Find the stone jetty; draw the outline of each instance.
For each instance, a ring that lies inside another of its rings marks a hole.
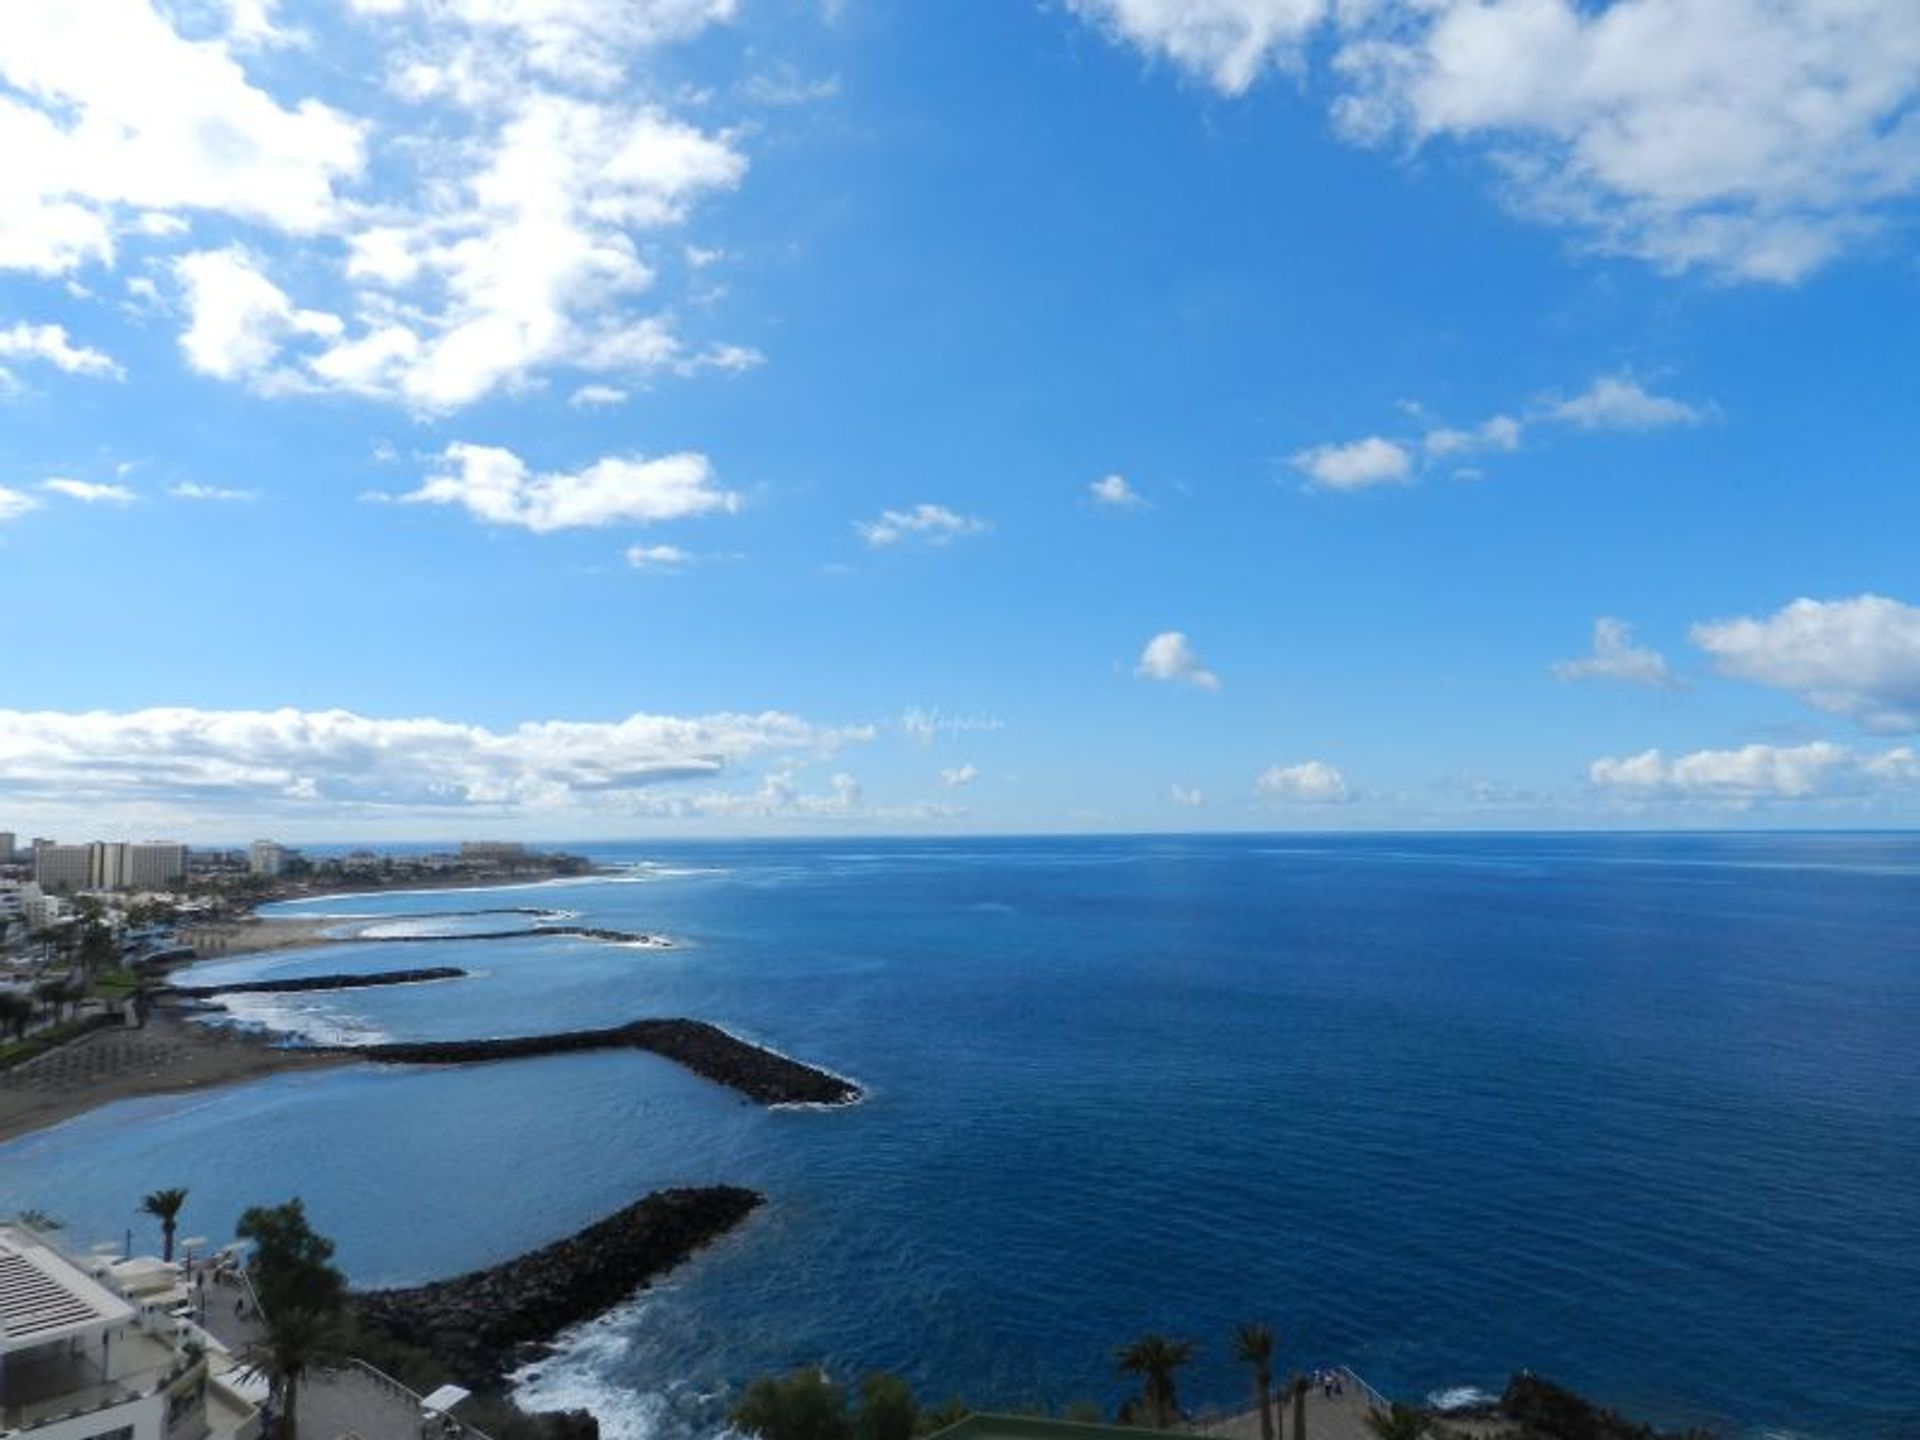
[[[535,1356],[565,1328],[604,1313],[744,1220],[763,1200],[757,1193],[736,1186],[659,1191],[566,1239],[495,1267],[415,1288],[369,1292],[353,1298],[359,1316],[403,1342],[431,1351],[462,1384],[479,1391],[498,1391],[507,1372]]]
[[[249,994],[297,993],[422,983],[465,978],[468,972],[454,967],[427,968],[357,974],[336,974],[265,981],[239,982],[202,986],[169,986],[162,992],[165,996],[189,999],[204,999],[222,995]]]
[[[621,1048],[649,1050],[766,1105],[799,1104],[845,1105],[863,1098],[859,1085],[743,1040],[705,1021],[674,1018],[639,1020],[612,1028],[497,1039],[382,1043],[348,1048],[348,1053],[378,1062],[413,1064],[462,1064]]]

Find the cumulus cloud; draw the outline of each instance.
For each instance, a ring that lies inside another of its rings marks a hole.
[[[1300,68],[1308,54],[1327,55],[1336,129],[1362,145],[1462,145],[1482,157],[1498,192],[1521,214],[1570,229],[1595,250],[1633,256],[1671,272],[1693,268],[1734,279],[1791,283],[1878,229],[1920,189],[1920,128],[1910,122],[1920,85],[1920,45],[1909,0],[1785,4],[1755,0],[1401,0],[1069,0],[1072,7],[1121,39],[1167,58],[1232,96],[1269,71]]]
[[[16,489],[0,486],[0,525],[13,520],[37,508],[40,503],[32,496]]]
[[[1189,808],[1196,808],[1204,805],[1204,793],[1197,787],[1191,787],[1175,782],[1169,786],[1169,798],[1174,804]]]
[[[940,783],[947,788],[961,788],[974,782],[979,776],[978,768],[969,762],[956,767],[943,769],[940,773]]]
[[[1852,718],[1869,731],[1886,733],[1920,731],[1920,609],[1883,596],[1869,594],[1833,602],[1799,598],[1769,617],[1714,620],[1693,626],[1692,641],[1713,656],[1722,674],[1790,691],[1818,709]]]
[[[217,379],[246,382],[266,394],[308,388],[304,377],[279,363],[285,344],[298,336],[336,338],[344,327],[338,316],[297,308],[286,294],[262,273],[255,258],[239,247],[199,252],[176,259],[172,273],[181,286],[190,319],[179,346],[192,369]]]
[[[1288,766],[1271,765],[1257,777],[1254,788],[1257,795],[1266,800],[1287,803],[1320,805],[1344,803],[1350,799],[1350,792],[1343,774],[1332,765],[1315,759]]]
[[[0,329],[0,361],[30,360],[47,363],[64,372],[86,376],[120,378],[125,374],[122,368],[112,357],[97,349],[73,345],[64,327],[56,324],[33,325],[23,321]]]
[[[1218,691],[1221,683],[1217,674],[1203,666],[1185,634],[1179,631],[1166,631],[1153,636],[1143,649],[1135,670],[1136,676],[1161,682],[1189,684],[1206,691]]]
[[[606,457],[577,472],[535,474],[521,457],[504,448],[457,442],[448,446],[441,457],[442,469],[414,491],[397,497],[403,503],[456,505],[488,524],[517,526],[539,533],[624,523],[647,524],[739,509],[739,496],[715,487],[711,464],[703,454],[684,452],[656,458]]]
[[[309,97],[285,105],[252,82],[226,39],[186,40],[150,0],[99,0],[81,7],[64,0],[11,0],[0,8],[0,77],[10,89],[0,96],[0,153],[9,157],[0,185],[0,267],[59,275],[89,262],[112,262],[121,235],[179,212],[207,212],[293,234],[312,234],[336,222],[341,212],[340,186],[360,173],[364,160],[364,127],[353,119]]]
[[[1824,741],[1789,747],[1755,744],[1728,750],[1701,750],[1668,759],[1656,748],[1623,758],[1604,757],[1591,763],[1588,776],[1596,787],[1627,799],[1698,799],[1739,803],[1767,800],[1803,800],[1872,792],[1920,782],[1920,755],[1907,746],[1868,755]]]
[[[1678,683],[1663,656],[1655,650],[1633,645],[1631,627],[1626,621],[1613,617],[1599,617],[1594,623],[1591,655],[1575,660],[1557,662],[1552,667],[1553,675],[1565,682],[1599,679],[1654,688],[1678,688]]]
[[[1471,427],[1434,423],[1423,405],[1404,401],[1402,408],[1427,425],[1418,435],[1399,437],[1375,435],[1354,442],[1321,444],[1296,453],[1289,462],[1322,489],[1349,491],[1387,484],[1408,484],[1416,478],[1415,455],[1424,462],[1459,461],[1478,454],[1518,452],[1531,428],[1566,425],[1584,431],[1647,431],[1705,420],[1712,410],[1648,391],[1628,374],[1597,376],[1585,391],[1571,398],[1550,397],[1527,406],[1521,414],[1497,413]],[[1455,478],[1482,478],[1478,467],[1455,468]]]
[[[1555,403],[1548,412],[1553,418],[1586,429],[1645,430],[1700,422],[1706,415],[1700,408],[1670,397],[1650,393],[1628,376],[1599,376],[1583,394]]]
[[[912,539],[933,546],[945,545],[956,539],[983,533],[990,528],[990,523],[980,518],[964,516],[942,505],[922,503],[906,510],[886,509],[876,521],[855,522],[855,529],[868,545],[878,548],[893,546]]]
[[[555,368],[619,377],[742,371],[762,362],[753,347],[684,337],[649,257],[652,234],[681,225],[701,199],[739,186],[748,169],[735,132],[689,116],[694,99],[632,81],[650,51],[732,19],[733,0],[633,0],[615,7],[572,0],[357,0],[349,7],[373,33],[319,36],[280,29],[268,0],[181,7],[150,0],[12,0],[0,12],[0,267],[63,275],[83,265],[137,262],[174,279],[187,320],[181,350],[195,370],[275,396],[341,390],[433,415],[534,385]],[[374,125],[309,97],[356,62],[331,47],[370,40],[390,57],[378,169],[366,166]],[[196,227],[219,234],[222,249],[188,251]],[[153,307],[163,296],[143,274],[127,288]],[[328,244],[287,248],[285,239],[321,235]]]
[[[1096,504],[1105,508],[1126,510],[1142,508],[1146,504],[1145,500],[1121,474],[1112,473],[1090,482],[1088,487],[1089,495]]]
[[[133,504],[138,497],[135,492],[124,486],[56,477],[42,481],[42,489],[88,505],[107,504],[122,506]]]
[[[644,792],[676,782],[714,782],[762,757],[784,766],[872,738],[870,729],[821,727],[781,712],[684,717],[638,714],[613,722],[548,720],[500,730],[436,718],[373,718],[346,711],[151,709],[131,712],[33,712],[0,709],[0,786],[25,803],[59,803],[77,807],[177,806],[226,815],[316,815],[480,811],[503,814],[632,810],[646,805]]]
[[[1341,491],[1353,491],[1385,484],[1405,484],[1412,478],[1412,457],[1404,444],[1378,436],[1342,444],[1324,444],[1296,453],[1290,462],[1318,487]]]
[[[212,486],[194,482],[181,482],[170,487],[168,493],[172,498],[200,502],[223,503],[238,503],[249,502],[257,498],[257,492],[245,489]]]

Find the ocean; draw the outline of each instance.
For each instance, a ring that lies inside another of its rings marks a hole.
[[[671,935],[670,951],[552,938],[410,946],[352,945],[196,966],[187,981],[450,964],[473,974],[446,984],[236,1000],[245,1018],[329,1040],[509,1035],[674,1014],[702,1018],[862,1082],[870,1096],[851,1110],[766,1110],[646,1053],[601,1053],[451,1070],[353,1069],[286,1075],[219,1092],[120,1103],[0,1148],[0,1207],[52,1210],[76,1239],[156,1239],[134,1208],[149,1189],[188,1186],[183,1234],[225,1239],[243,1206],[299,1194],[357,1284],[407,1283],[483,1266],[565,1235],[662,1185],[734,1182],[769,1197],[747,1225],[617,1312],[576,1331],[520,1384],[529,1404],[590,1406],[613,1440],[691,1440],[719,1429],[729,1395],[752,1375],[818,1362],[840,1377],[896,1369],[924,1395],[1005,1407],[1120,1398],[1113,1349],[1151,1329],[1199,1342],[1181,1397],[1191,1407],[1240,1403],[1248,1384],[1228,1353],[1236,1322],[1269,1320],[1288,1368],[1344,1362],[1390,1394],[1493,1390],[1527,1367],[1658,1424],[1719,1422],[1735,1435],[1890,1440],[1920,1431],[1920,835],[1732,834],[802,841],[581,847],[626,874],[504,891],[335,897],[282,910],[405,918],[465,906],[553,905],[596,925]]]

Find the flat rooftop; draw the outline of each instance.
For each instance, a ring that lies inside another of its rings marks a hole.
[[[95,1334],[134,1318],[134,1308],[26,1230],[0,1225],[0,1354],[12,1353],[79,1336]]]

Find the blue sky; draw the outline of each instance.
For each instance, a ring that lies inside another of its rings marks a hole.
[[[1911,824],[1920,819],[1920,586],[1915,586],[1920,34],[1904,1],[1194,0],[848,0],[816,6],[747,0],[15,0],[0,12],[0,564],[15,615],[0,709],[0,829],[232,838],[653,835],[806,831]]]

